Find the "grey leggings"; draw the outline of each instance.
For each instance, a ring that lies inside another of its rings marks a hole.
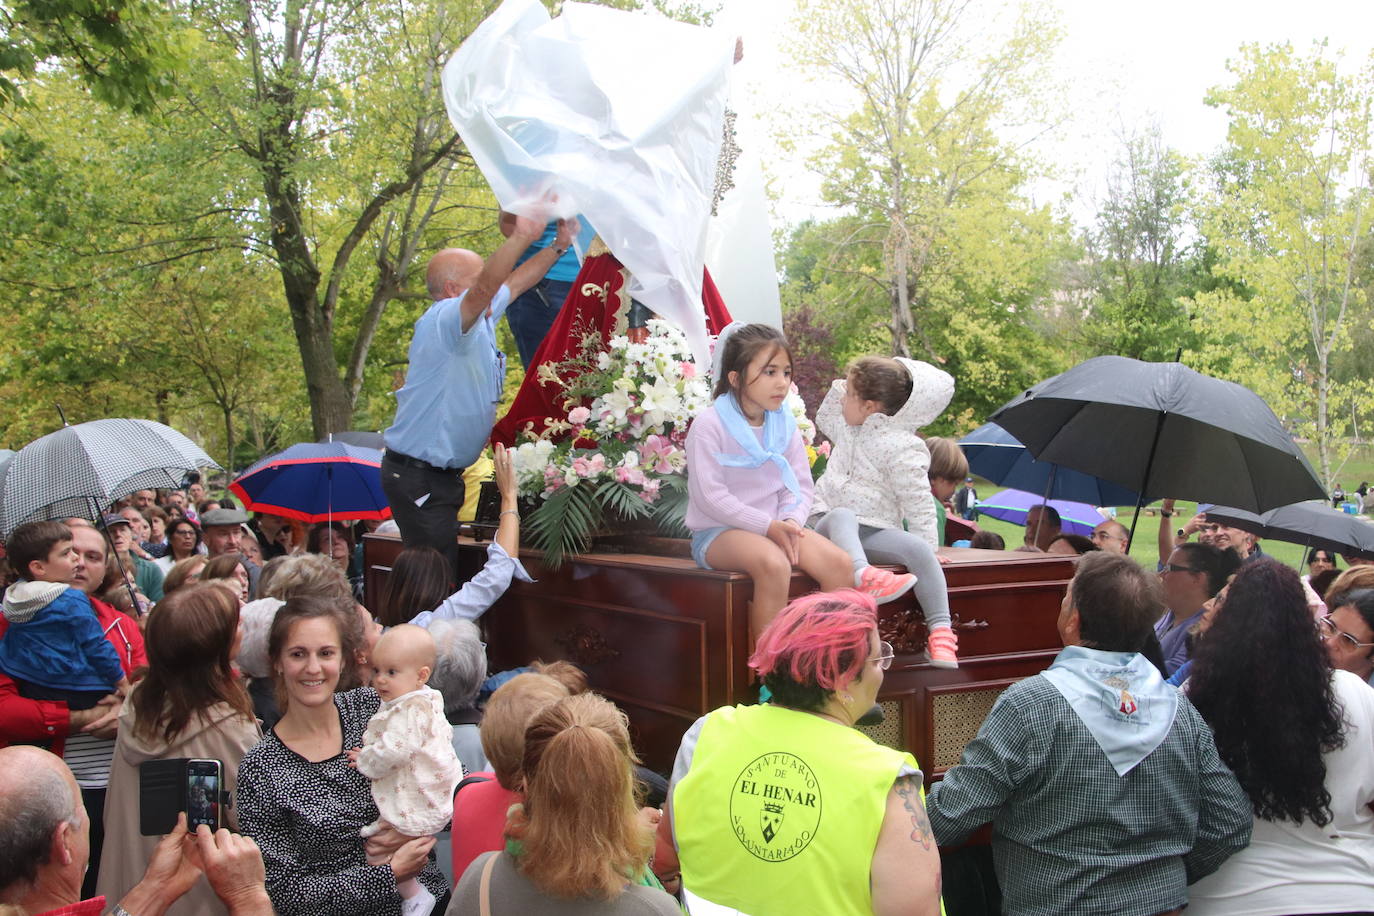
[[[859,524],[852,509],[838,508],[811,520],[813,529],[849,553],[856,571],[871,563],[901,565],[918,577],[913,591],[924,613],[927,627],[951,626],[946,579],[934,551],[924,539],[914,533],[894,528],[879,528]]]

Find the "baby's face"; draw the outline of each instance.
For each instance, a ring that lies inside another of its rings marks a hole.
[[[391,642],[384,637],[377,644],[372,653],[372,676],[371,685],[383,700],[390,700],[418,689],[426,684],[430,672],[415,652],[406,651],[408,647]]]

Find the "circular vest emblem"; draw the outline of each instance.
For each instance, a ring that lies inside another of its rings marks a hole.
[[[811,768],[800,757],[784,752],[774,752],[759,756],[747,765],[737,777],[730,796],[731,829],[742,846],[757,858],[771,862],[785,861],[801,853],[816,835],[821,816],[822,801],[819,784]]]

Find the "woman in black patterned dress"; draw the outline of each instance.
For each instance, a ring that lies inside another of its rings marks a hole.
[[[342,673],[354,663],[356,635],[331,602],[302,596],[290,600],[277,612],[269,639],[269,656],[273,665],[283,717],[258,745],[248,752],[239,769],[237,806],[240,826],[261,847],[267,871],[267,889],[278,914],[310,916],[401,916],[403,909],[396,885],[415,876],[432,895],[442,900],[449,888],[430,854],[433,838],[412,839],[381,863],[370,862],[358,830],[379,817],[367,778],[349,766],[345,751],[361,745],[363,730],[381,703],[377,693],[367,687],[335,694]]]

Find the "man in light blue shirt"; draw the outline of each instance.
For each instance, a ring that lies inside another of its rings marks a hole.
[[[516,267],[517,258],[544,232],[544,221],[516,216],[510,236],[485,262],[473,251],[454,248],[441,250],[429,260],[426,283],[434,304],[416,321],[405,385],[398,391],[395,423],[384,433],[385,450],[381,482],[406,547],[430,546],[442,552],[456,568],[457,514],[465,498],[461,472],[481,454],[494,424],[496,407],[504,386],[505,357],[495,340],[495,325],[512,299],[532,287],[569,248],[579,229],[576,218],[558,222],[554,243]]]

